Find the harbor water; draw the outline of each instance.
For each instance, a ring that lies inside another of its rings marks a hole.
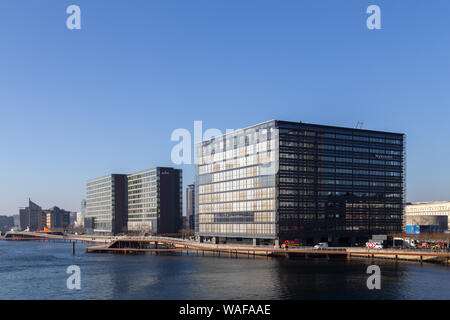
[[[130,255],[85,253],[84,244],[76,243],[76,252],[72,256],[72,244],[68,242],[16,242],[0,241],[0,299],[218,299],[222,300],[235,299],[450,299],[450,267],[443,265],[421,264],[414,262],[383,260],[353,259],[349,262],[344,259],[318,259],[250,258],[245,257],[239,258],[187,255]],[[381,289],[369,290],[367,286],[367,266],[377,264],[381,271]],[[68,289],[67,280],[71,275],[67,273],[67,267],[77,265],[80,271],[80,289]]]

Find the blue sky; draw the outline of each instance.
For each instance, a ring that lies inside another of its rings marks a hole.
[[[145,1],[61,0],[5,0],[0,2],[0,178],[0,214],[17,214],[17,207],[26,205],[28,196],[44,207],[56,205],[76,211],[85,193],[85,180],[109,173],[128,173],[160,165],[172,166],[170,152],[175,143],[170,141],[171,132],[179,127],[193,130],[193,120],[202,120],[204,128],[239,128],[272,119],[278,119],[353,127],[362,120],[366,129],[394,131],[407,133],[407,201],[450,200],[450,125],[450,49],[448,17],[450,1],[345,1],[190,0]],[[66,28],[66,8],[72,4],[80,5],[82,13],[82,29],[71,31]],[[380,5],[382,30],[367,30],[365,9],[371,4]],[[193,182],[193,167],[183,166],[185,184]]]

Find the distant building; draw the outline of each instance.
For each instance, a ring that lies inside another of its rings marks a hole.
[[[20,216],[18,213],[17,215],[13,215],[14,223],[14,229],[17,230],[21,230],[20,221]]]
[[[0,231],[4,232],[7,231],[12,230],[10,229],[14,227],[14,218],[11,216],[1,215],[0,218]]]
[[[50,209],[45,210],[43,211],[45,215],[46,219],[46,227],[52,231],[63,231],[68,227],[70,226],[70,212],[59,208],[55,206]]]
[[[135,232],[144,232],[156,234],[169,234],[179,232],[182,224],[182,170],[165,167],[157,167],[128,175],[128,231]]]
[[[187,223],[188,223],[187,227],[192,230],[196,229],[195,228],[195,186],[196,185],[192,184],[187,186],[186,191],[186,211]]]
[[[77,212],[70,212],[70,225],[71,227],[75,227],[76,226],[77,218]]]
[[[423,202],[407,203],[405,207],[404,220],[405,231],[407,229],[407,231],[414,230],[421,230],[420,232],[434,232],[441,232],[450,230],[450,225],[449,221],[450,217],[450,201],[439,201],[435,202]],[[414,228],[411,226],[419,226],[418,228]]]
[[[22,208],[19,210],[20,220],[20,226],[22,230],[26,230],[28,227],[30,231],[44,230],[43,229],[46,224],[46,216],[44,215],[41,207],[29,199],[29,203],[28,207]]]
[[[106,176],[87,181],[86,190],[86,218],[93,218],[93,232],[97,234],[112,235],[121,233],[127,231],[127,176],[123,174],[111,174]]]
[[[83,227],[84,225],[84,219],[82,214],[81,211],[77,211],[79,212],[76,212],[76,217],[75,226],[78,227]]]
[[[86,216],[86,201],[84,198],[81,202],[80,210],[81,211],[77,212],[77,221],[76,225],[79,227],[83,227],[84,225],[84,220]]]

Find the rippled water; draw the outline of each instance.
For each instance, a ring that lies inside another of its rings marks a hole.
[[[442,265],[422,265],[412,262],[398,262],[376,259],[374,263],[381,267],[381,290],[368,290],[366,284],[367,276],[366,269],[372,262],[364,259],[351,261],[315,259],[307,260],[258,258],[254,259],[240,258],[188,256],[118,255],[85,253],[83,244],[77,244],[76,254],[72,256],[71,243],[29,242],[10,242],[0,241],[0,299],[450,299],[450,268]],[[66,284],[68,276],[66,270],[69,265],[78,265],[81,270],[81,290],[68,290]]]

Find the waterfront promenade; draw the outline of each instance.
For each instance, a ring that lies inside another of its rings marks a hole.
[[[442,250],[438,251],[422,250],[388,249],[373,249],[341,247],[334,247],[323,249],[316,249],[312,247],[302,247],[283,249],[271,246],[253,246],[233,244],[220,244],[202,243],[174,238],[156,237],[143,239],[123,238],[115,240],[104,246],[87,247],[85,252],[104,252],[130,254],[135,253],[147,253],[174,252],[200,255],[210,254],[219,256],[221,255],[231,257],[253,257],[257,256],[276,257],[284,257],[288,258],[301,256],[307,259],[315,257],[324,257],[329,260],[332,257],[342,257],[350,260],[354,257],[395,259],[396,260],[412,260],[421,262],[435,262],[449,264],[450,252]]]
[[[257,246],[234,244],[219,244],[205,243],[177,238],[148,236],[147,237],[111,236],[77,235],[55,235],[42,233],[24,232],[8,233],[2,240],[17,241],[51,241],[84,242],[94,244],[85,248],[87,253],[111,253],[130,254],[147,253],[151,254],[166,253],[175,253],[195,255],[208,255],[232,257],[245,257],[249,258],[258,256],[269,257],[283,257],[287,258],[300,257],[307,259],[318,257],[329,259],[341,257],[350,260],[354,257],[359,257],[373,259],[413,260],[421,263],[426,262],[449,264],[450,250],[398,249],[371,249],[356,247],[332,247],[324,249],[315,249],[311,247],[292,247],[288,249],[282,249],[278,247],[261,245]]]

